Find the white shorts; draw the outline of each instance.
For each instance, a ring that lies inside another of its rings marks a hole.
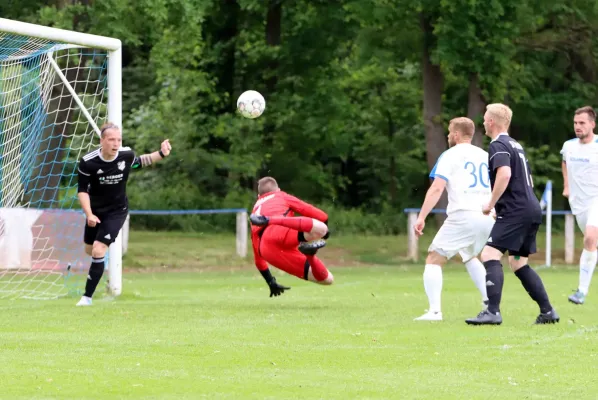
[[[591,226],[598,227],[598,202],[594,202],[594,204],[583,212],[575,215],[576,221],[581,232],[585,234],[586,226]]]
[[[479,211],[457,211],[450,214],[436,235],[427,252],[434,251],[450,260],[458,253],[464,262],[468,261],[478,255],[486,244],[494,223],[494,219],[490,216],[486,216]]]

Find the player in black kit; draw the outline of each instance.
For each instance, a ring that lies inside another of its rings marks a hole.
[[[92,256],[92,260],[84,294],[76,306],[91,306],[94,292],[104,272],[104,258],[109,245],[114,242],[127,217],[128,211],[128,200],[126,194],[126,184],[131,170],[148,166],[162,159],[170,154],[171,146],[168,140],[163,141],[160,150],[150,154],[146,154],[136,157],[134,152],[128,147],[122,147],[122,135],[118,126],[110,123],[101,126],[100,148],[88,153],[80,159],[78,167],[78,197],[87,219],[84,231],[85,252]]]
[[[541,312],[534,323],[543,324],[559,322],[559,317],[551,305],[543,283],[540,277],[528,264],[528,256],[536,252],[536,235],[542,220],[542,211],[533,189],[532,175],[523,147],[507,133],[511,120],[512,110],[504,104],[489,104],[484,117],[484,126],[487,134],[492,140],[489,147],[489,168],[492,193],[490,201],[483,209],[484,214],[489,214],[494,207],[496,214],[496,222],[481,256],[486,272],[487,293],[489,301],[487,309],[479,313],[477,317],[465,320],[468,325],[498,325],[502,323],[500,304],[503,286],[504,274],[500,260],[505,252],[509,251],[509,262],[511,269],[519,279],[531,298],[538,303]]]

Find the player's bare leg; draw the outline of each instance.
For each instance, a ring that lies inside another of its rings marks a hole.
[[[317,252],[321,248],[325,247],[326,243],[325,239],[327,239],[329,235],[328,228],[326,224],[316,219],[312,219],[312,229],[308,232],[302,232],[300,239],[300,243],[298,247],[299,251],[307,256],[314,256]]]
[[[312,230],[304,232],[304,237],[307,242],[314,241],[322,238],[327,235],[328,231],[328,227],[325,223],[315,219],[312,219]]]
[[[251,214],[249,218],[252,224],[257,226],[276,225],[287,227],[303,233],[299,250],[306,255],[314,255],[318,250],[326,245],[325,241],[320,239],[327,239],[329,233],[327,225],[323,222],[313,218],[303,217],[267,217],[255,214]]]
[[[560,318],[552,306],[550,302],[542,280],[536,272],[528,264],[528,257],[509,256],[509,264],[511,269],[520,280],[522,285],[526,290],[531,298],[540,306],[540,313],[535,322],[537,324],[547,324],[559,322]]]
[[[88,275],[84,294],[76,306],[92,306],[92,297],[101,278],[104,272],[105,266],[104,261],[108,246],[102,242],[96,241],[91,245],[86,245],[86,253],[90,246],[91,248],[91,252],[92,260]]]
[[[307,256],[308,261],[310,266],[307,277],[309,281],[317,283],[323,285],[332,285],[334,281],[334,278],[332,274],[325,266],[321,260],[320,260],[315,256]]]
[[[587,225],[584,234],[584,248],[581,255],[579,264],[580,268],[579,277],[579,285],[577,291],[567,298],[571,302],[580,305],[584,303],[589,290],[590,283],[598,260],[597,244],[598,240],[598,227]]]
[[[430,251],[426,259],[426,263],[423,276],[424,283],[424,287],[429,303],[429,308],[427,312],[414,320],[419,321],[442,321],[441,302],[441,295],[443,283],[443,278],[442,267],[448,259],[435,251]]]

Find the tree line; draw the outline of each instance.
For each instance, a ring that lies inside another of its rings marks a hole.
[[[573,137],[572,120],[575,108],[594,104],[597,97],[597,6],[592,0],[181,0],[9,0],[0,4],[0,15],[13,19],[118,38],[123,41],[124,141],[139,152],[155,149],[164,137],[172,139],[173,157],[157,167],[136,173],[129,184],[131,205],[136,209],[181,209],[251,207],[258,177],[274,175],[283,189],[330,210],[332,227],[345,232],[397,233],[405,229],[404,207],[419,207],[429,183],[428,172],[446,147],[447,121],[456,116],[466,116],[477,122],[475,145],[487,146],[481,119],[488,103],[508,103],[514,112],[511,134],[526,146],[539,197],[548,178],[555,182],[555,209],[568,207],[559,194],[562,189],[559,149],[564,141]],[[207,229],[230,228],[233,218],[193,219],[152,219],[138,221],[162,228]],[[260,91],[268,103],[263,117],[247,121],[234,112],[237,96],[248,88]]]

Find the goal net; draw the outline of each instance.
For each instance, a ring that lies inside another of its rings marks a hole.
[[[91,257],[85,254],[82,240],[85,218],[80,210],[77,195],[77,162],[85,154],[99,146],[99,126],[108,119],[120,125],[120,42],[117,40],[0,19],[0,298],[22,298],[49,299],[67,295],[83,288]],[[111,247],[108,278],[111,291],[116,295],[120,294],[121,254],[117,244]],[[116,79],[109,77],[108,72],[116,74]]]

